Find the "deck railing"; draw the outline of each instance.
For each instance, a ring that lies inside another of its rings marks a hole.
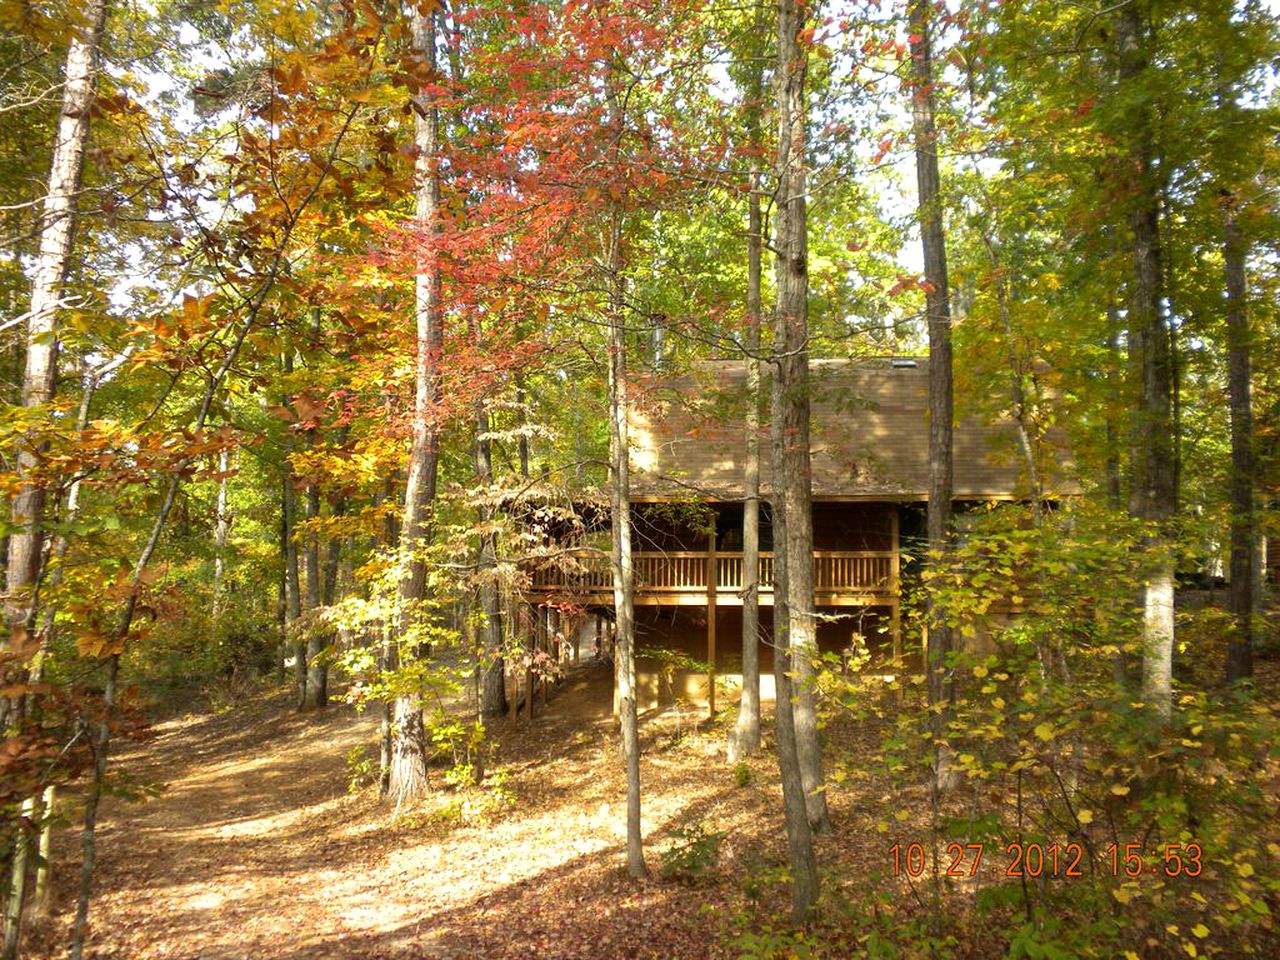
[[[896,556],[892,551],[814,551],[814,591],[821,595],[864,594],[887,594],[895,590]],[[695,551],[635,552],[634,564],[637,593],[658,596],[684,596],[705,595],[708,589],[709,553]],[[608,557],[596,552],[582,552],[571,557],[571,563],[545,567],[532,573],[532,590],[537,593],[564,592],[594,594],[612,591],[612,580]],[[740,595],[743,587],[744,560],[740,552],[719,552],[714,555],[716,564],[716,595],[720,597]],[[774,556],[768,551],[759,555],[759,581],[761,594],[772,593]]]

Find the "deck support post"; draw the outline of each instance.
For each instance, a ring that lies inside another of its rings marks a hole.
[[[709,536],[708,550],[706,560],[707,611],[707,660],[709,669],[708,676],[708,699],[709,717],[714,718],[716,710],[715,678],[716,674],[716,614],[718,569],[716,535],[714,527]]]
[[[890,627],[895,674],[900,673],[902,668],[902,642],[900,605],[901,601],[900,577],[900,508],[895,504],[890,514],[890,547],[891,551],[890,568],[890,588],[892,600]]]
[[[527,656],[528,662],[525,681],[526,716],[528,720],[532,721],[534,714],[535,681],[534,660],[536,660],[539,623],[541,619],[541,608],[530,603],[528,610]]]

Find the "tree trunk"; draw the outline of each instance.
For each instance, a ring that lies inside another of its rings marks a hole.
[[[818,879],[812,841],[812,822],[802,749],[795,714],[803,708],[789,678],[805,659],[803,651],[794,663],[791,654],[798,633],[804,632],[792,602],[800,600],[800,616],[807,607],[812,628],[812,551],[798,552],[803,540],[790,530],[793,519],[811,531],[807,490],[802,492],[800,505],[793,501],[798,485],[788,471],[807,468],[807,417],[803,437],[790,436],[787,429],[795,427],[798,401],[807,415],[807,400],[798,393],[806,385],[795,383],[797,366],[789,352],[800,349],[807,376],[807,357],[802,337],[807,336],[807,261],[804,185],[804,77],[806,56],[799,51],[798,37],[803,28],[803,13],[794,0],[779,0],[777,94],[778,124],[776,246],[775,366],[771,391],[771,424],[773,483],[775,683],[777,688],[775,722],[792,879],[793,915],[798,923],[807,921],[817,900]],[[809,569],[809,596],[801,597],[792,581],[796,562]],[[797,518],[797,507],[805,509],[805,518]],[[796,457],[802,443],[805,460]],[[808,481],[807,472],[799,478],[799,485]]]
[[[612,562],[617,633],[616,680],[619,699],[623,753],[627,774],[627,868],[633,878],[646,874],[641,835],[638,719],[635,695],[634,634],[634,576],[630,513],[627,410],[626,345],[620,298],[616,297],[611,305],[609,375],[610,426]],[[611,230],[611,244],[620,244],[620,229],[616,224]],[[621,287],[621,277],[615,277],[615,289]]]
[[[1236,218],[1232,197],[1224,199],[1224,260],[1226,287],[1226,313],[1228,348],[1228,383],[1231,439],[1230,528],[1230,608],[1236,621],[1228,641],[1226,671],[1226,682],[1233,683],[1250,679],[1253,673],[1254,618],[1257,606],[1255,591],[1255,564],[1258,529],[1254,484],[1253,428],[1251,401],[1251,341],[1247,308],[1246,262],[1246,244]]]
[[[1132,436],[1130,514],[1153,525],[1150,540],[1151,568],[1142,590],[1143,627],[1142,696],[1165,714],[1172,709],[1172,658],[1174,639],[1174,558],[1163,529],[1172,515],[1175,492],[1171,412],[1171,363],[1168,330],[1161,315],[1162,283],[1159,225],[1159,186],[1153,160],[1153,116],[1149,100],[1140,91],[1149,62],[1143,19],[1136,3],[1121,6],[1114,18],[1118,54],[1121,95],[1134,99],[1128,119],[1130,166],[1134,171],[1128,214],[1131,235],[1133,267],[1128,337],[1130,364],[1139,388]]]
[[[748,280],[746,300],[746,333],[745,352],[747,404],[744,425],[745,438],[742,589],[743,616],[742,635],[742,689],[736,725],[728,744],[728,759],[734,762],[755,752],[760,743],[759,605],[760,409],[760,359],[762,312],[762,268],[763,228],[760,193],[762,176],[760,156],[761,140],[760,112],[763,108],[763,59],[757,58],[746,93],[746,140],[752,152],[748,189]],[[755,12],[757,36],[764,30],[764,4],[758,0]]]
[[[78,13],[65,60],[63,95],[50,161],[49,179],[38,228],[39,243],[34,268],[25,342],[26,348],[21,403],[26,409],[46,405],[54,395],[57,373],[57,317],[62,305],[62,289],[68,269],[75,222],[75,205],[82,175],[98,66],[99,47],[105,19],[105,0],[85,0]],[[35,633],[37,612],[36,594],[42,564],[43,532],[46,492],[40,483],[28,482],[20,485],[11,504],[11,531],[7,539],[6,618],[10,627],[0,641],[0,651],[9,645],[11,636]],[[16,462],[19,478],[29,475],[40,464],[40,451],[24,444],[17,451]],[[18,700],[0,697],[0,736],[6,732]],[[0,675],[0,686],[7,679],[20,680]]]
[[[292,471],[286,461],[282,489],[282,545],[285,563],[285,604],[286,630],[299,619],[302,612],[297,545],[294,536],[296,524],[296,499],[292,479]],[[294,666],[294,681],[299,707],[305,702],[307,665],[307,646],[305,640],[298,639],[293,642]]]
[[[217,492],[215,503],[214,540],[215,549],[213,579],[213,617],[216,623],[224,607],[224,599],[226,568],[226,552],[231,520],[228,503],[230,460],[230,449],[223,449],[219,455],[219,474]]]
[[[794,729],[810,825],[819,833],[830,830],[815,702],[817,652],[811,496],[809,365],[808,361],[806,147],[807,107],[806,89],[807,53],[800,40],[806,9],[794,0],[779,0],[777,92],[778,134],[777,173],[778,197],[775,224],[776,264],[775,348],[778,354],[774,384],[773,435],[775,447],[781,443],[781,464],[774,470],[775,504],[780,500],[785,517],[786,538],[775,537],[775,553],[785,549],[788,555],[788,650],[794,678]]]
[[[789,584],[789,552],[776,546],[786,542],[788,521],[782,495],[776,483],[773,490],[774,578],[773,624],[774,628],[775,725],[777,752],[784,803],[784,820],[788,841],[788,853],[792,885],[792,913],[796,924],[805,924],[810,917],[819,897],[820,884],[796,738],[794,715],[794,691],[791,682]],[[773,477],[777,477],[785,462],[777,407],[781,401],[781,390],[776,373],[773,385],[772,446]]]
[[[419,606],[427,596],[426,565],[421,553],[431,538],[430,512],[436,496],[439,439],[437,423],[442,342],[440,274],[437,249],[440,186],[437,166],[439,112],[426,83],[418,92],[414,121],[416,154],[415,161],[416,215],[419,249],[415,280],[416,351],[413,431],[400,539],[401,558],[407,568],[400,585],[400,609],[393,642],[402,640],[411,618],[422,615]],[[427,791],[426,748],[420,704],[415,696],[396,699],[391,714],[391,754],[387,782],[388,795],[397,805],[422,798]],[[436,71],[436,8],[419,5],[411,13],[414,47],[419,58],[430,74]],[[398,657],[392,656],[387,662],[397,665]]]
[[[326,706],[328,672],[324,657],[327,645],[327,632],[319,628],[319,624],[311,624],[306,643],[307,668],[302,703],[303,709],[310,710],[320,709]],[[323,604],[323,594],[320,544],[318,535],[313,526],[307,535],[306,559],[307,608],[313,612]],[[320,493],[316,484],[312,481],[307,488],[307,519],[313,521],[319,518],[321,507]],[[316,444],[316,437],[314,429],[310,434],[310,445],[314,451]]]
[[[480,583],[478,590],[482,619],[477,654],[477,668],[480,674],[480,715],[485,718],[500,717],[508,711],[502,641],[503,635],[497,578],[497,537],[490,528],[494,518],[494,511],[490,500],[493,482],[492,445],[489,437],[490,419],[482,401],[476,406],[476,435],[474,447],[475,468],[483,499],[480,512],[483,528],[480,539],[479,564]]]
[[[25,904],[27,883],[29,872],[29,857],[33,836],[26,825],[37,818],[37,798],[33,795],[23,799],[19,808],[19,818],[13,825],[14,845],[10,856],[8,886],[4,902],[3,925],[3,960],[15,960],[18,956],[23,908]]]
[[[94,761],[89,789],[85,802],[82,836],[82,856],[80,885],[73,930],[73,944],[70,952],[71,960],[81,960],[88,921],[93,872],[96,859],[96,822],[107,768],[111,737],[110,715],[115,705],[119,660],[118,654],[108,658],[107,667],[108,672],[103,699],[103,716],[97,725],[93,745]]]
[[[323,567],[322,588],[322,603],[326,606],[332,605],[337,599],[338,576],[342,558],[343,538],[333,537],[329,542]],[[347,501],[344,496],[338,496],[332,503],[332,517],[342,517],[346,515]]]
[[[3,953],[5,960],[16,957],[20,940],[20,924],[28,877],[27,861],[29,850],[29,839],[19,832],[10,863],[10,884],[4,920]],[[47,904],[45,897],[49,872],[48,852],[51,842],[53,820],[50,813],[54,802],[54,789],[52,785],[45,789],[43,803],[39,805],[42,817],[38,838],[40,857],[38,862],[35,900],[42,910]],[[33,684],[41,683],[47,655],[57,638],[56,608],[51,604],[44,604],[40,616],[40,645],[31,662],[29,677]],[[100,378],[118,363],[114,361],[99,369],[85,368],[82,378],[81,396],[76,423],[77,430],[83,430],[88,425],[93,398]],[[65,534],[58,534],[49,549],[45,575],[51,588],[59,587],[63,578],[63,562],[69,548],[69,542]],[[72,523],[79,515],[81,479],[76,477],[67,490],[61,519],[65,523]],[[32,796],[23,802],[24,817],[37,809],[36,799]]]
[[[627,342],[625,318],[624,214],[619,201],[609,206],[604,242],[609,296],[607,324],[609,333],[607,379],[609,410],[609,434],[611,533],[611,556],[616,632],[615,689],[627,783],[626,852],[628,875],[637,879],[648,873],[642,847],[640,760],[635,665],[634,570],[630,505]],[[604,92],[609,109],[607,121],[613,129],[613,164],[615,171],[621,163],[618,153],[625,121],[614,84],[613,63],[608,65]]]
[[[930,562],[937,563],[948,547],[952,515],[953,477],[953,410],[951,310],[935,119],[930,21],[932,5],[928,0],[912,0],[909,6],[912,110],[920,224],[926,283],[926,313],[929,347],[929,450],[930,480],[925,529]],[[927,596],[928,643],[926,652],[929,702],[935,706],[948,703],[953,695],[946,660],[952,648],[952,634],[931,594]],[[940,787],[946,784],[945,751],[939,751],[934,778]],[[947,721],[945,712],[936,712],[935,740],[940,742]]]

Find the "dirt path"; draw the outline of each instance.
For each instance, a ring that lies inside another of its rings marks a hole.
[[[298,716],[280,699],[255,701],[221,716],[188,718],[159,724],[155,739],[120,756],[120,767],[132,780],[164,784],[158,797],[138,804],[112,798],[105,809],[90,955],[98,958],[236,960],[280,958],[481,957],[703,957],[715,954],[721,931],[702,906],[729,910],[738,888],[725,880],[702,887],[694,898],[686,888],[656,879],[633,885],[619,872],[624,789],[609,712],[608,680],[584,668],[534,723],[501,730],[498,760],[516,800],[494,823],[467,824],[439,812],[450,799],[444,794],[423,813],[395,819],[370,791],[348,795],[347,752],[375,741],[375,721],[338,707],[321,716]],[[701,820],[741,838],[758,833],[775,801],[768,786],[735,787],[716,740],[693,732],[690,718],[665,717],[645,725],[645,824],[651,870],[674,825]],[[737,839],[725,851],[730,862],[757,854]],[[63,885],[70,886],[72,834],[64,836]],[[44,933],[65,943],[65,914]]]

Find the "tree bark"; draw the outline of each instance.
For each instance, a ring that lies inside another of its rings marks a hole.
[[[775,224],[776,263],[775,349],[777,356],[773,393],[773,442],[782,460],[774,468],[775,516],[779,500],[785,517],[786,536],[779,541],[775,527],[775,553],[785,549],[789,568],[787,603],[787,651],[794,678],[793,723],[809,821],[815,832],[830,831],[815,702],[817,652],[811,493],[809,365],[808,361],[806,148],[807,109],[806,80],[808,52],[801,39],[806,9],[795,0],[779,0],[777,89],[778,143],[776,180],[778,189]]]
[[[482,617],[478,650],[477,668],[480,673],[480,715],[486,718],[498,717],[507,713],[507,703],[502,639],[503,635],[497,574],[497,537],[490,528],[494,518],[494,511],[490,499],[493,485],[492,444],[489,436],[490,418],[482,400],[476,405],[476,434],[474,446],[475,468],[483,499],[480,514],[483,529],[480,537],[479,568],[480,583],[478,589]]]
[[[214,543],[215,549],[213,579],[213,618],[215,622],[220,618],[224,605],[224,598],[226,571],[226,553],[231,523],[228,501],[229,489],[230,449],[223,449],[219,455],[219,475],[215,506],[214,531]]]
[[[82,177],[106,6],[105,0],[85,0],[71,35],[64,68],[63,98],[51,153],[49,179],[38,228],[39,243],[35,262],[25,340],[26,352],[20,405],[30,408],[46,405],[54,396],[57,374],[57,318],[62,305],[62,289],[68,270],[75,223],[75,200]],[[12,531],[7,539],[6,617],[10,628],[0,640],[0,650],[9,645],[12,633],[34,633],[37,619],[37,591],[42,562],[46,492],[38,481],[24,480],[13,499],[11,511]],[[19,478],[28,478],[41,462],[39,450],[23,444],[17,451],[16,464]],[[0,698],[0,736],[5,733],[16,705],[14,698]]]
[[[1154,119],[1150,102],[1139,90],[1149,65],[1145,23],[1137,2],[1122,6],[1114,16],[1121,94],[1134,100],[1126,124],[1129,134],[1130,169],[1134,170],[1128,210],[1133,266],[1128,338],[1130,364],[1139,388],[1132,432],[1130,514],[1152,525],[1149,543],[1152,564],[1142,589],[1142,697],[1166,715],[1172,710],[1172,658],[1174,639],[1174,558],[1163,530],[1173,513],[1175,491],[1171,411],[1172,372],[1168,331],[1161,314],[1162,280],[1159,223],[1159,187],[1154,166],[1153,133]]]
[[[406,571],[399,587],[400,611],[393,641],[400,641],[427,594],[426,565],[421,553],[431,538],[430,512],[436,496],[439,440],[437,420],[440,391],[442,336],[441,295],[438,250],[440,186],[437,164],[440,113],[426,84],[418,92],[415,113],[415,191],[419,254],[415,277],[416,351],[413,431],[400,538],[400,552]],[[426,746],[420,704],[415,697],[400,697],[394,703],[391,719],[392,746],[387,782],[388,797],[398,805],[419,799],[427,793]],[[413,40],[416,54],[429,73],[436,73],[436,8],[416,5],[411,12]],[[399,660],[393,656],[387,661],[393,668]]]
[[[296,498],[293,486],[291,469],[286,461],[282,487],[282,548],[284,553],[285,569],[284,577],[286,630],[300,618],[302,612],[297,545],[294,536],[296,525]],[[294,682],[298,706],[305,703],[307,664],[307,648],[305,640],[297,639],[293,642],[294,666]]]
[[[787,550],[777,548],[777,544],[786,543],[788,521],[781,494],[775,482],[773,491],[774,579],[773,624],[774,628],[775,728],[777,753],[784,801],[784,820],[788,841],[788,853],[792,885],[792,911],[794,922],[802,925],[808,921],[818,900],[820,884],[795,729],[794,712],[794,690],[791,682],[789,584],[790,559]],[[776,407],[781,399],[776,372],[772,390],[775,410],[772,419],[772,456],[773,476],[777,477],[785,462]]]
[[[624,212],[617,200],[609,206],[605,240],[608,292],[608,353],[607,386],[609,407],[610,504],[611,508],[611,553],[616,633],[615,684],[627,783],[626,854],[628,875],[638,879],[647,873],[642,844],[640,758],[635,666],[634,571],[630,506],[627,339],[625,319]],[[614,170],[620,166],[619,150],[625,121],[614,85],[613,64],[609,65],[605,85],[609,124],[612,129],[612,158]]]
[[[326,632],[316,623],[310,625],[306,642],[306,664],[305,685],[302,698],[302,707],[306,710],[322,709],[327,703],[327,689],[328,671],[324,656],[328,644]],[[306,568],[307,610],[316,611],[323,603],[323,579],[319,537],[314,527],[308,532],[306,544]],[[319,489],[314,481],[307,485],[306,512],[308,521],[315,521],[320,517],[321,501]],[[316,431],[312,429],[309,433],[309,445],[314,450],[317,444]]]
[[[913,121],[920,224],[926,284],[926,313],[929,347],[929,374],[928,381],[930,481],[926,520],[927,546],[931,563],[938,563],[948,547],[952,517],[953,477],[953,429],[954,411],[952,365],[951,309],[935,119],[930,18],[932,6],[929,0],[911,0],[909,7]],[[950,703],[952,692],[947,659],[952,650],[952,633],[930,592],[927,596],[927,670],[929,702],[936,707]],[[944,750],[939,750],[934,777],[940,787],[947,780]],[[935,711],[935,740],[940,743],[946,727],[946,712]]]
[[[752,66],[746,97],[746,140],[752,155],[748,187],[748,279],[746,297],[746,329],[745,346],[746,390],[744,483],[742,597],[743,609],[742,642],[742,689],[736,725],[728,744],[728,758],[732,763],[755,752],[760,745],[759,603],[760,425],[760,358],[762,315],[762,274],[763,222],[760,197],[762,176],[760,152],[762,146],[760,115],[763,108],[763,60],[759,57]],[[757,36],[764,25],[764,3],[758,0],[755,13]]]
[[[1225,303],[1228,346],[1228,383],[1231,441],[1229,603],[1235,622],[1227,647],[1226,679],[1229,684],[1247,680],[1253,675],[1254,620],[1257,604],[1255,593],[1255,568],[1258,527],[1254,485],[1253,423],[1251,400],[1251,339],[1247,306],[1246,263],[1246,243],[1237,221],[1232,197],[1224,199],[1224,262],[1227,298]]]

